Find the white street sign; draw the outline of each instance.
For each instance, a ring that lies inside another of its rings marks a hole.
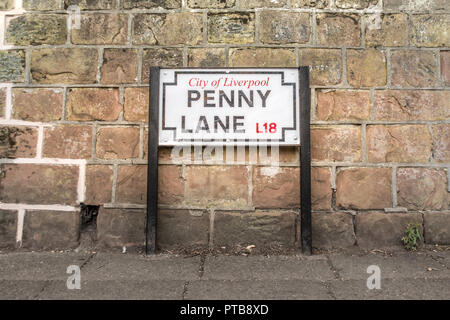
[[[160,69],[159,110],[160,120],[159,131],[159,144],[167,146],[180,145],[300,145],[299,104],[299,70],[295,68],[286,68],[238,69]]]

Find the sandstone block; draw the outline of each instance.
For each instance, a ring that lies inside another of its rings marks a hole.
[[[12,95],[12,102],[13,106],[12,113],[12,118],[27,121],[47,122],[60,120],[62,116],[63,94],[62,89],[49,89],[41,88],[37,89],[13,88]]]
[[[336,203],[338,207],[348,209],[381,209],[392,206],[391,199],[391,184],[392,176],[390,168],[349,168],[342,169],[337,173],[336,182]]]

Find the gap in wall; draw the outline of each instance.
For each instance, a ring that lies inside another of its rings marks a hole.
[[[97,218],[99,210],[99,205],[87,205],[81,202],[81,214],[80,237],[80,244],[78,249],[83,250],[91,250],[95,248],[97,239]]]

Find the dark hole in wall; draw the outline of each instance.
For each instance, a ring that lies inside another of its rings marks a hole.
[[[87,205],[82,203],[81,206],[81,232],[82,230],[93,226],[96,230],[96,223],[97,217],[99,210],[99,206],[93,205]]]
[[[80,238],[80,249],[91,250],[95,248],[97,237],[97,218],[99,210],[99,206],[95,205],[88,205],[81,203],[81,215]]]

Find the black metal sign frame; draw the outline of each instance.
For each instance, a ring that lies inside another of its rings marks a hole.
[[[309,255],[312,254],[312,236],[311,213],[311,166],[310,143],[310,94],[309,67],[303,66],[298,68],[299,72],[299,88],[300,110],[299,118],[300,128],[300,191],[301,215],[300,219],[301,225],[301,242],[302,252]],[[157,225],[158,203],[158,159],[159,131],[160,71],[161,67],[150,67],[150,95],[148,141],[148,164],[147,187],[146,237],[146,254],[156,253],[157,247]],[[232,68],[219,68],[222,69],[234,69]],[[197,69],[195,68],[184,68],[187,69]],[[263,68],[254,68],[257,69],[265,69]]]

